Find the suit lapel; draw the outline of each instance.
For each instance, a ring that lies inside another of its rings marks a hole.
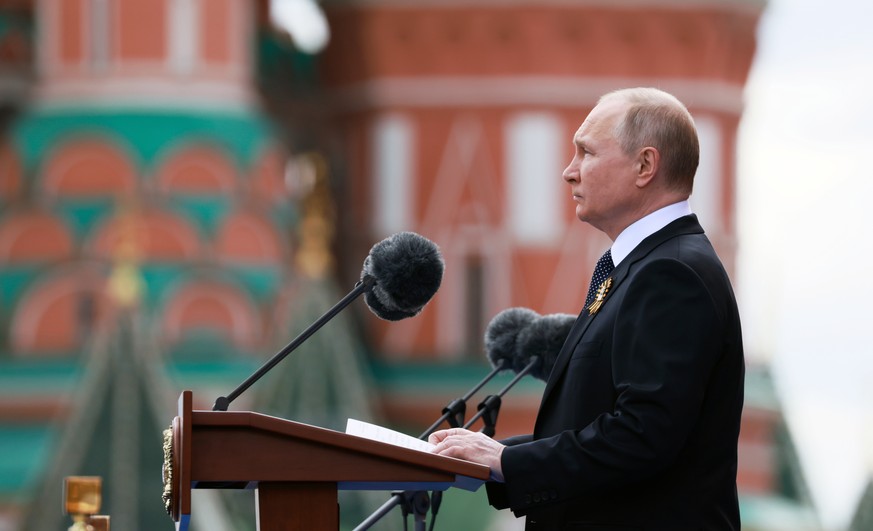
[[[643,240],[616,268],[611,275],[613,282],[610,292],[615,293],[627,275],[631,266],[645,257],[654,249],[665,242],[679,235],[704,232],[694,214],[677,219]],[[574,350],[589,327],[604,309],[590,316],[588,310],[583,308],[562,347],[551,373],[541,401],[540,410],[541,412],[551,392],[564,373]],[[610,304],[610,298],[608,294],[603,306]]]
[[[560,379],[566,369],[573,352],[588,328],[599,315],[603,308],[592,316],[587,308],[583,308],[574,324],[557,357],[542,398],[540,409],[541,409],[555,385]],[[615,291],[627,275],[628,269],[628,261],[624,260],[610,275],[613,281],[611,292]],[[607,295],[603,306],[609,304],[610,295]]]

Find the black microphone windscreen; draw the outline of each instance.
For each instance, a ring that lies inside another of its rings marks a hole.
[[[517,342],[519,332],[534,322],[540,317],[538,313],[532,310],[525,308],[516,307],[503,310],[494,317],[486,328],[484,336],[484,344],[487,356],[493,368],[497,368],[502,360],[504,369],[511,369],[517,372],[519,368],[516,362]]]
[[[402,232],[393,235],[374,245],[364,262],[361,277],[370,276],[376,281],[373,286],[365,295],[365,301],[372,312],[382,319],[394,321],[417,315],[436,292],[440,286],[444,269],[444,261],[436,244],[418,234],[410,232]]]
[[[538,318],[523,329],[518,335],[516,343],[516,363],[522,367],[526,366],[532,356],[539,356],[541,360],[530,373],[534,378],[547,381],[563,345],[577,317],[569,314],[549,314]]]

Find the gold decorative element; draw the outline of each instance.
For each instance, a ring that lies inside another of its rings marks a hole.
[[[102,478],[94,476],[70,476],[65,478],[64,485],[64,511],[71,516],[74,522],[69,531],[93,531],[93,527],[87,523],[88,517],[99,512],[102,500],[101,488],[102,484]]]
[[[108,292],[112,300],[121,308],[132,308],[136,306],[142,297],[145,290],[145,286],[140,267],[141,256],[144,243],[142,228],[144,222],[135,199],[127,198],[118,205],[118,240],[113,249],[113,266],[108,282]]]
[[[318,152],[309,152],[297,156],[292,165],[292,174],[297,174],[298,185],[302,192],[300,201],[301,217],[298,227],[296,257],[295,261],[299,271],[310,278],[322,278],[331,273],[334,265],[334,258],[331,249],[335,233],[336,208],[329,180],[329,172],[327,160]]]
[[[611,288],[613,280],[611,276],[602,283],[597,290],[594,300],[588,307],[589,315],[593,315],[597,313],[602,305],[610,288]]]
[[[173,431],[172,426],[163,431],[163,443],[162,445],[164,458],[162,467],[163,489],[162,498],[165,509],[171,517],[173,514],[173,475],[174,471],[173,462]]]
[[[120,306],[126,308],[135,306],[142,296],[144,289],[144,283],[138,266],[129,262],[117,262],[113,267],[108,283],[109,293],[114,301]]]

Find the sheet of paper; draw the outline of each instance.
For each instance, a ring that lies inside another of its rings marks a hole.
[[[428,442],[381,426],[353,419],[348,419],[346,429],[346,433],[352,435],[411,449],[428,452],[436,446]]]

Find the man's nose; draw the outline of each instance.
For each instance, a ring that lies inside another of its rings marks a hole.
[[[578,165],[574,164],[575,160],[574,160],[564,169],[562,173],[562,177],[565,182],[570,183],[578,182],[579,178]]]

